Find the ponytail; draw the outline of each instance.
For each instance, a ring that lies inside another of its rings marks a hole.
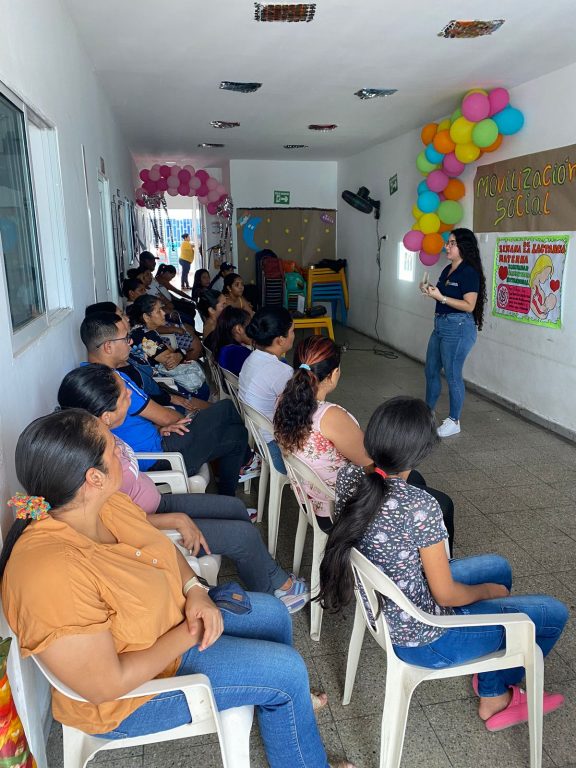
[[[455,238],[461,256],[464,262],[471,266],[478,273],[479,279],[479,289],[476,304],[472,314],[478,330],[482,330],[484,317],[484,306],[487,300],[486,291],[486,282],[481,260],[477,238],[473,232],[466,228],[457,228],[451,231]]]

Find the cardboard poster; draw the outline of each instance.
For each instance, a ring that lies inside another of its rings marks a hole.
[[[557,329],[561,328],[561,319],[563,274],[570,235],[545,235],[541,236],[525,235],[524,236],[498,237],[496,243],[493,274],[493,315],[520,322]]]

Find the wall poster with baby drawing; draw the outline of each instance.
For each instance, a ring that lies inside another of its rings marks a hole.
[[[516,321],[557,329],[561,328],[563,273],[570,237],[566,234],[536,236],[531,234],[510,237],[498,237],[496,241],[493,275],[493,315]]]

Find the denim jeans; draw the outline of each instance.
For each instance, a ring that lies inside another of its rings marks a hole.
[[[249,590],[271,594],[285,583],[290,575],[270,556],[259,531],[250,521],[245,505],[239,498],[222,496],[211,494],[162,494],[156,513],[184,513],[192,519],[203,534],[212,553],[226,556],[234,562],[244,586]],[[206,553],[201,547],[198,557]]]
[[[465,393],[463,377],[463,368],[465,361],[477,338],[477,330],[472,313],[457,312],[444,315],[435,314],[434,327],[428,345],[425,368],[426,382],[426,401],[430,408],[434,409],[441,392],[441,370],[443,369],[448,384],[450,407],[449,417],[456,421],[460,419]]]
[[[290,615],[282,602],[268,595],[249,593],[253,612],[240,616],[224,612],[224,633],[214,645],[202,652],[193,647],[183,656],[177,675],[203,673],[209,677],[219,710],[250,704],[255,706],[268,761],[272,768],[328,768],[327,759],[312,708],[307,668],[299,653],[291,647],[292,627]],[[104,735],[108,738],[122,738],[142,735],[168,729],[190,722],[190,716],[183,693],[168,692],[154,697],[122,721],[115,730]]]
[[[418,647],[393,646],[397,656],[405,662],[428,668],[443,668],[462,663],[505,648],[505,633],[502,627],[495,625],[483,627],[466,627],[447,630],[441,637],[431,643]],[[455,613],[464,615],[522,613],[527,614],[535,624],[536,642],[546,657],[560,636],[569,616],[568,610],[562,602],[545,595],[515,596],[479,601],[466,606],[454,608]],[[503,585],[510,589],[512,584],[512,574],[510,565],[505,559],[497,555],[483,555],[451,561],[450,566],[454,580],[461,583],[471,585],[489,582]],[[479,674],[479,694],[483,697],[493,697],[504,694],[509,686],[519,683],[525,674],[521,667]]]
[[[274,467],[277,471],[285,475],[287,474],[287,472],[283,458],[280,448],[275,440],[271,440],[273,441],[267,442],[267,444]]]

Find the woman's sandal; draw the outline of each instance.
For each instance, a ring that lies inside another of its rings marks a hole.
[[[516,685],[510,686],[512,692],[512,696],[508,705],[501,711],[493,715],[484,721],[487,730],[493,732],[499,731],[518,724],[528,721],[528,713],[527,696],[526,692]],[[564,702],[564,695],[557,693],[548,693],[544,692],[543,699],[543,714],[547,714],[561,707]],[[474,675],[472,679],[472,684],[474,692],[478,695],[478,676]]]
[[[313,709],[315,713],[325,708],[328,703],[328,697],[326,693],[322,691],[311,689],[310,693]]]
[[[337,762],[329,762],[329,768],[356,768],[356,766],[352,763],[344,759],[340,760],[335,761]]]

